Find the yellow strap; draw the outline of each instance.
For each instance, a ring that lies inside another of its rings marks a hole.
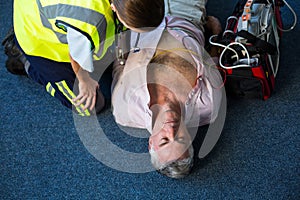
[[[83,104],[78,105],[80,106],[75,106],[75,104],[72,99],[76,97],[76,96],[73,92],[68,86],[65,81],[66,80],[62,80],[64,81],[58,82],[56,84],[59,89],[64,95],[72,104],[73,105],[74,105],[79,114],[79,115],[84,116],[90,116],[90,111],[89,113],[88,109],[83,110],[84,106]]]

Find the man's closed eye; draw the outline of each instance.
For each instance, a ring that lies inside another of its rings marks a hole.
[[[160,143],[159,146],[160,147],[161,147],[167,144],[168,142],[169,144],[169,139],[167,138],[162,138]]]

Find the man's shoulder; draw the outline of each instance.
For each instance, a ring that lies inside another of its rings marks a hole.
[[[192,22],[189,20],[181,17],[173,16],[166,16],[166,27],[170,32],[174,32],[175,31],[178,36],[182,36],[180,38],[188,36],[191,38],[195,39],[200,45],[204,45],[205,41],[203,31]]]

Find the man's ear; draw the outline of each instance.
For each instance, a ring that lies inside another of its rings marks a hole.
[[[152,146],[152,139],[150,135],[148,142],[148,150],[150,150]]]

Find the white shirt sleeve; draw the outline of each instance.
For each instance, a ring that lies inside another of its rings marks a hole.
[[[68,27],[67,28],[67,38],[69,49],[70,54],[73,59],[85,70],[89,72],[94,72],[93,59],[91,47],[91,43],[86,36],[85,36],[78,31],[72,28]]]

